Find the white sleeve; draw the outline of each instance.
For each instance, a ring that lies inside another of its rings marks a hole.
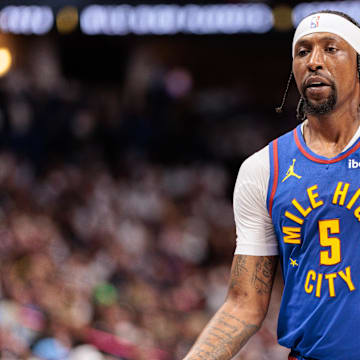
[[[272,222],[266,206],[267,193],[270,174],[269,155],[269,148],[268,146],[254,154],[244,161],[240,168],[235,187],[234,194],[234,200],[233,202],[237,236],[235,254],[263,256],[278,255],[278,245]]]

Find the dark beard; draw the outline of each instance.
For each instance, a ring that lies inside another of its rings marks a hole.
[[[316,115],[321,115],[326,114],[332,111],[335,107],[337,100],[337,93],[336,89],[334,85],[331,85],[332,92],[331,93],[324,103],[318,104],[314,104],[310,102],[306,96],[305,94],[304,99],[304,110],[305,114]]]

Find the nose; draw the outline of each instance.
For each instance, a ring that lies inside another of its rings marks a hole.
[[[324,61],[324,57],[322,51],[318,47],[314,47],[311,52],[309,57],[308,58],[308,64],[307,64],[310,71],[316,71],[323,68]]]

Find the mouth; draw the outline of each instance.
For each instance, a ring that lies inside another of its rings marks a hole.
[[[310,88],[318,88],[327,87],[331,86],[323,82],[309,82],[311,83],[307,84],[305,88],[307,89]]]
[[[304,89],[315,89],[319,90],[324,88],[327,87],[331,87],[331,82],[321,76],[312,76],[305,80]]]
[[[321,76],[315,75],[317,76],[312,76],[306,79],[303,86],[302,90],[305,97],[308,97],[314,100],[322,100],[323,98],[328,96],[331,89],[335,89],[331,81]]]

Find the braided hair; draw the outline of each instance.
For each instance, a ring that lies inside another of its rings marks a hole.
[[[323,13],[334,14],[342,17],[349,21],[355,25],[360,28],[360,24],[356,22],[353,18],[343,12],[331,10],[321,10],[323,11],[319,11],[309,14],[309,16],[320,13]],[[304,99],[301,97],[298,103],[296,112],[296,116],[299,121],[303,121],[306,119],[306,115],[304,109]],[[283,109],[287,96],[289,89],[293,76],[293,72],[291,71],[287,84],[282,100],[282,101],[280,106],[276,108],[276,113],[281,113]],[[357,56],[357,65],[358,77],[360,81],[360,56],[358,53]]]

